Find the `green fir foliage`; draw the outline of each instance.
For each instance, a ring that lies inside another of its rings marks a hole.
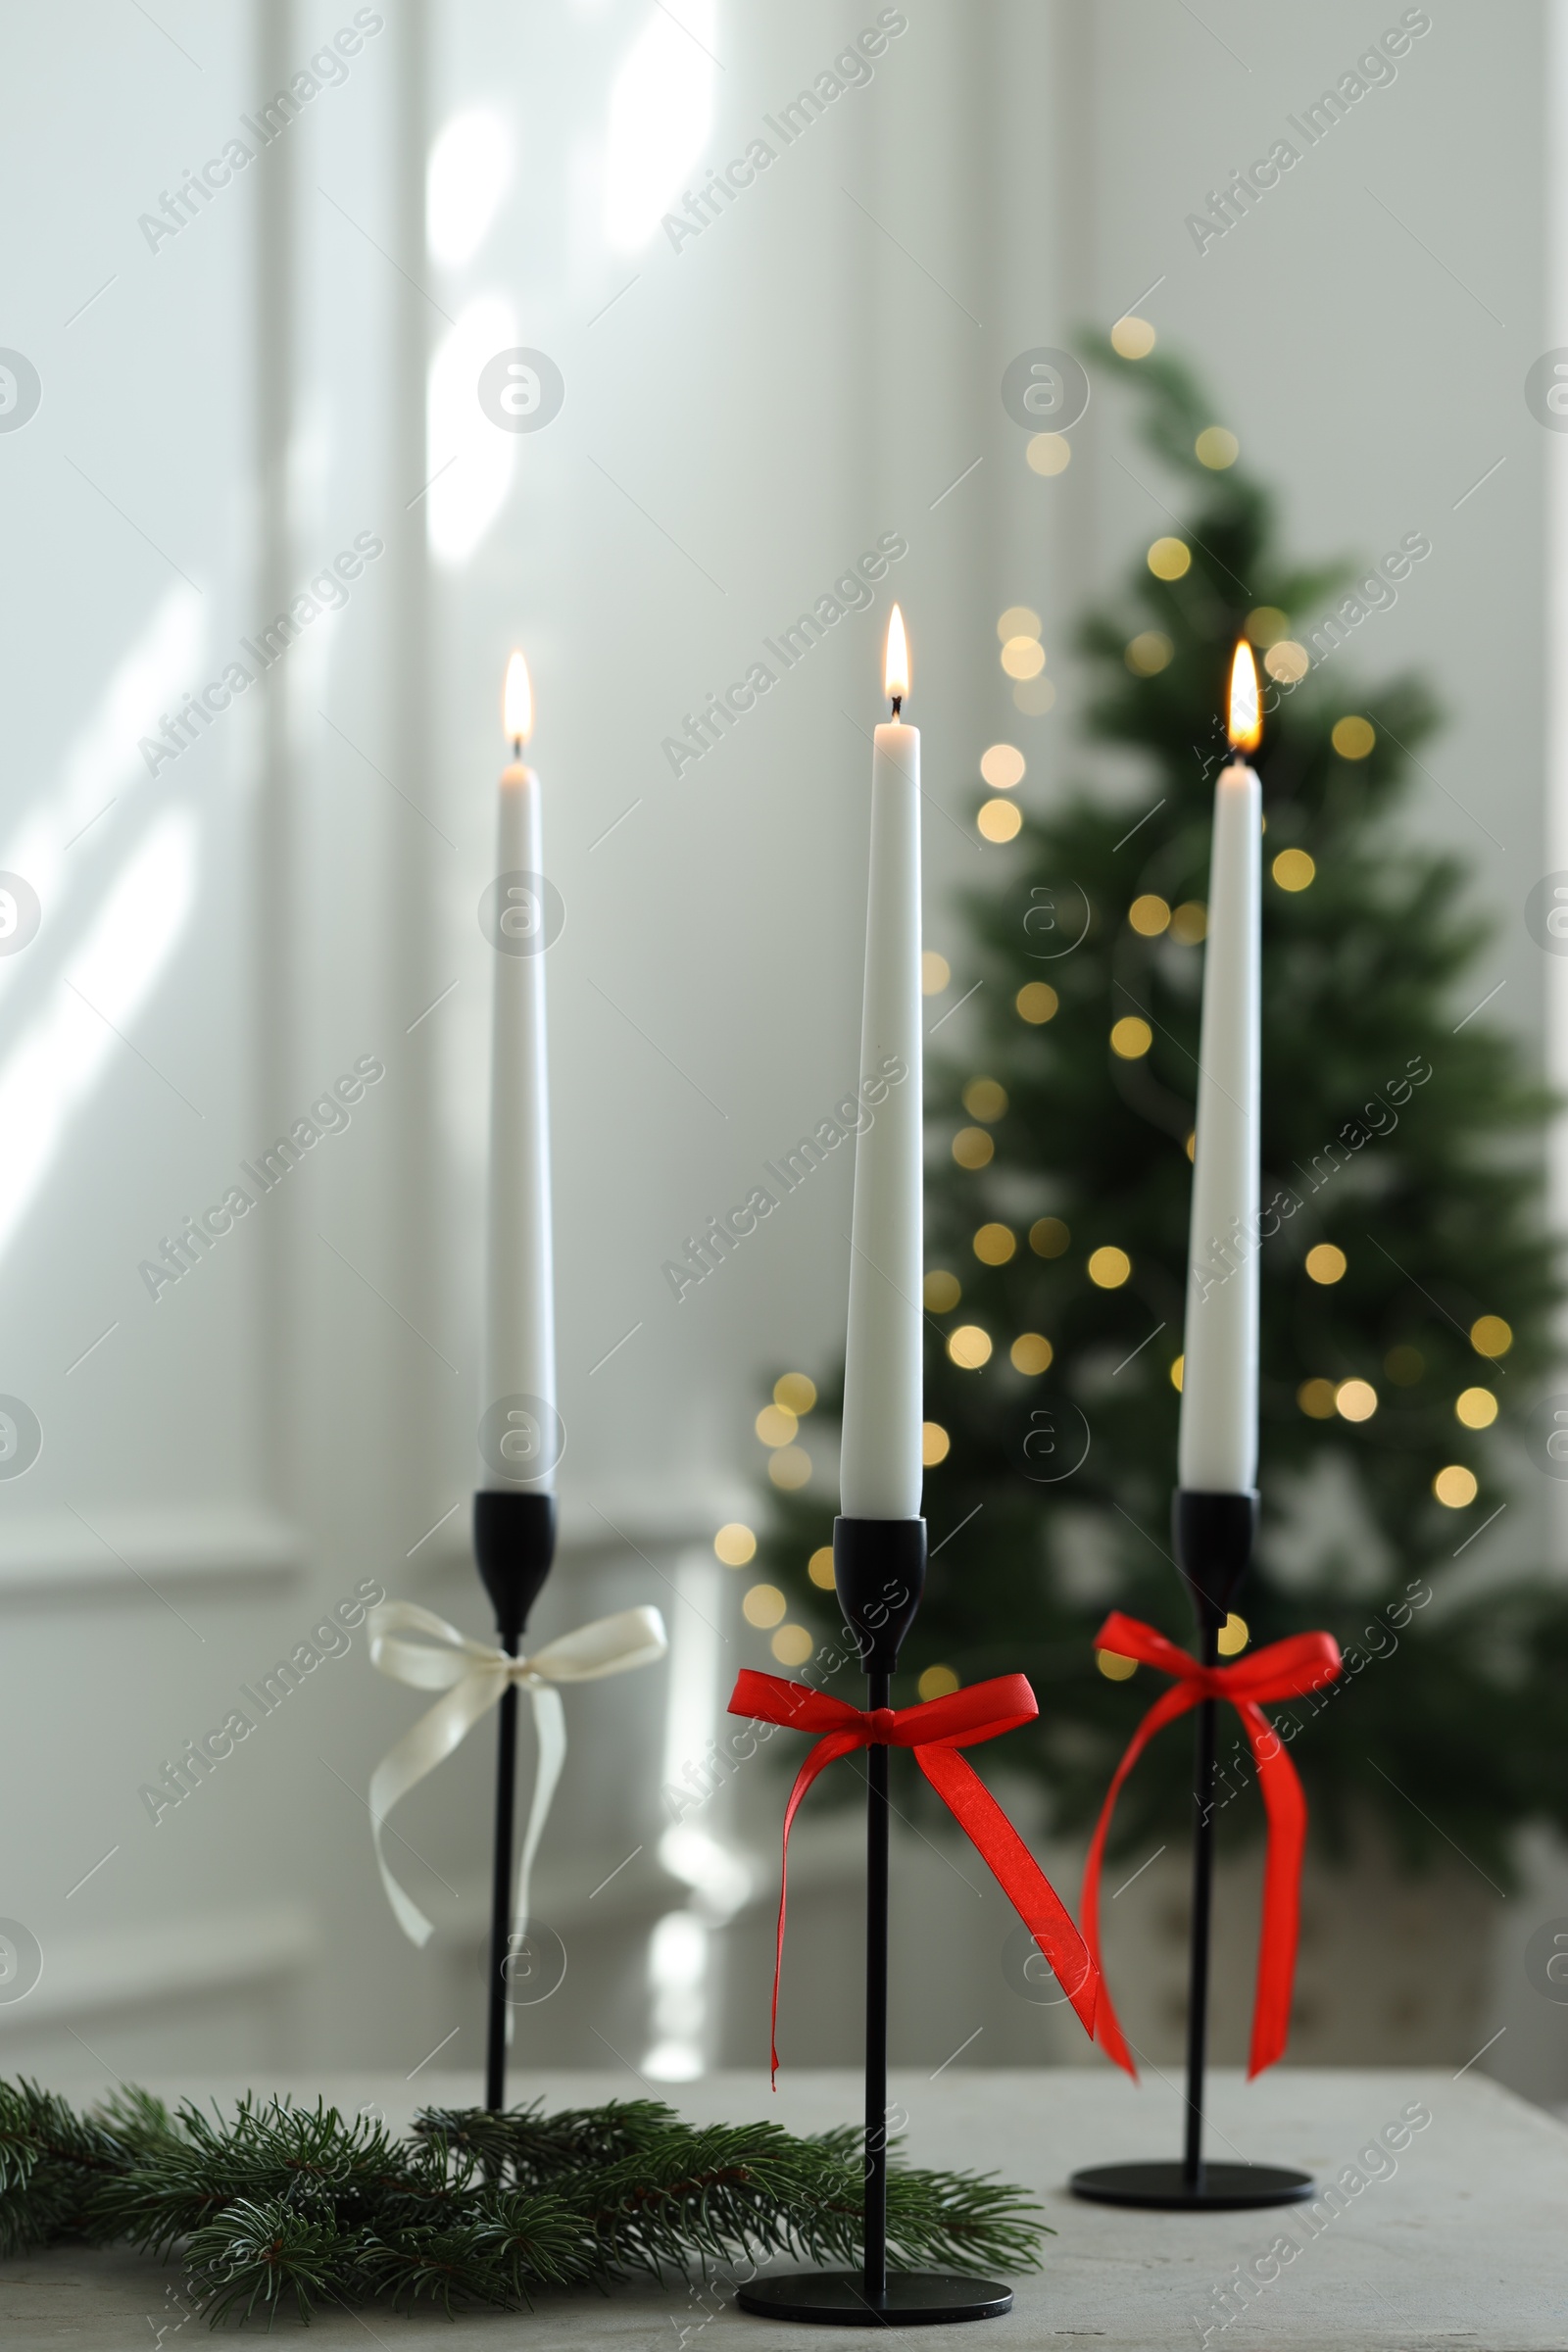
[[[863,2254],[859,2134],[850,2130],[800,2137],[770,2124],[694,2126],[653,2100],[544,2115],[537,2109],[422,2111],[406,2140],[372,2119],[247,2096],[229,2118],[183,2103],[175,2112],[133,2090],[84,2114],[26,2081],[0,2082],[0,2254],[14,2257],[58,2241],[130,2245],[158,2257],[181,2256],[187,2295],[208,2320],[268,2320],[382,2299],[396,2306],[528,2308],[540,2294],[692,2269],[703,2273],[778,2254],[840,2266]],[[892,2166],[888,2184],[889,2255],[895,2267],[1035,2269],[1044,2223],[1027,2194],[988,2177]]]

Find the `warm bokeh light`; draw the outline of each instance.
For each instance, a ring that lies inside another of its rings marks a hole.
[[[757,1414],[754,1426],[759,1440],[769,1447],[783,1446],[792,1443],[798,1432],[798,1416],[792,1411],[773,1403],[764,1407]]]
[[[1370,1383],[1358,1378],[1351,1378],[1339,1383],[1334,1392],[1334,1407],[1340,1416],[1352,1423],[1361,1423],[1370,1419],[1378,1408],[1378,1396]]]
[[[793,1444],[783,1446],[769,1455],[768,1474],[775,1486],[785,1491],[795,1491],[808,1484],[811,1475],[811,1458],[802,1446]]]
[[[990,1163],[995,1152],[995,1141],[982,1127],[966,1127],[958,1131],[953,1140],[952,1154],[957,1165],[972,1171],[980,1169]]]
[[[1147,677],[1156,675],[1168,666],[1174,655],[1173,641],[1162,631],[1151,630],[1138,633],[1127,644],[1124,655],[1127,667],[1136,675]]]
[[[1298,893],[1306,889],[1315,880],[1316,864],[1310,854],[1300,848],[1291,847],[1280,851],[1272,860],[1271,872],[1277,886],[1289,893]]]
[[[1340,1282],[1347,1270],[1348,1260],[1344,1251],[1333,1244],[1321,1243],[1313,1246],[1307,1252],[1304,1261],[1305,1271],[1314,1283],[1326,1286]]]
[[[1096,1653],[1096,1661],[1100,1672],[1107,1679],[1118,1682],[1130,1679],[1138,1671],[1138,1664],[1136,1660],[1105,1649],[1099,1649]]]
[[[805,1664],[811,1655],[815,1640],[807,1628],[794,1624],[786,1624],[773,1634],[770,1643],[771,1654],[778,1663],[787,1667],[797,1667]]]
[[[1500,1357],[1511,1348],[1513,1337],[1511,1326],[1501,1317],[1494,1314],[1484,1314],[1472,1324],[1469,1335],[1472,1346],[1479,1354],[1494,1359]]]
[[[1022,813],[1016,804],[1009,800],[996,799],[983,804],[976,817],[977,828],[986,839],[997,845],[1003,845],[1016,838],[1022,827]]]
[[[1334,751],[1344,760],[1353,761],[1366,758],[1374,748],[1376,740],[1375,729],[1365,717],[1356,713],[1340,717],[1332,729],[1331,740]]]
[[[1024,755],[1013,745],[1003,741],[990,746],[980,760],[980,771],[983,781],[994,791],[1006,791],[1015,787],[1022,779],[1027,768]]]
[[[1433,1481],[1433,1493],[1439,1502],[1448,1509],[1465,1509],[1475,1500],[1478,1491],[1478,1482],[1473,1472],[1463,1465],[1451,1464],[1440,1469]]]
[[[1228,1656],[1237,1655],[1247,1647],[1250,1638],[1250,1629],[1246,1620],[1236,1612],[1230,1612],[1216,1636],[1216,1645],[1221,1655]]]
[[[1056,992],[1047,983],[1038,981],[1025,984],[1016,994],[1015,1007],[1020,1016],[1031,1025],[1042,1025],[1052,1019],[1058,1008],[1059,1000]]]
[[[1158,937],[1169,927],[1171,920],[1171,909],[1167,902],[1156,894],[1144,894],[1135,899],[1128,910],[1128,922],[1135,931],[1146,937]]]
[[[1132,315],[1126,315],[1116,320],[1110,329],[1109,339],[1115,352],[1122,358],[1136,361],[1145,357],[1153,349],[1156,339],[1155,329],[1149,321]]]
[[[1044,1334],[1028,1332],[1019,1335],[1013,1342],[1009,1350],[1009,1359],[1014,1369],[1025,1376],[1035,1377],[1048,1370],[1054,1358],[1054,1351],[1052,1343]]]
[[[936,951],[923,951],[921,958],[921,991],[925,996],[939,995],[949,986],[951,979],[951,967],[947,958]]]
[[[1191,566],[1192,558],[1191,549],[1184,540],[1172,535],[1158,537],[1151,546],[1147,556],[1148,566],[1154,576],[1166,582],[1172,582],[1184,576]]]
[[[1186,1155],[1190,1162],[1196,1162],[1196,1128],[1189,1131],[1185,1141],[1184,1148]]]
[[[1196,901],[1187,901],[1177,906],[1172,912],[1170,930],[1172,938],[1184,945],[1200,944],[1206,936],[1207,920],[1206,904]]]
[[[1289,616],[1282,609],[1270,606],[1258,606],[1249,613],[1244,625],[1247,636],[1262,652],[1288,636],[1290,625]]]
[[[1184,1352],[1174,1358],[1169,1368],[1169,1376],[1171,1384],[1179,1394],[1183,1391],[1185,1366],[1185,1356]]]
[[[925,1669],[917,1679],[917,1693],[920,1701],[930,1701],[949,1694],[961,1688],[960,1679],[949,1666],[936,1664]]]
[[[744,1566],[754,1557],[757,1549],[757,1539],[755,1533],[743,1523],[727,1523],[717,1531],[713,1540],[713,1551],[722,1564],[734,1567]]]
[[[1036,639],[1040,637],[1043,625],[1040,614],[1031,608],[1021,605],[1014,605],[1005,609],[999,617],[996,625],[998,640],[1004,644],[1010,639],[1021,636]]]
[[[1489,1427],[1496,1420],[1498,1409],[1497,1398],[1492,1391],[1478,1387],[1471,1387],[1464,1390],[1455,1401],[1455,1415],[1462,1425],[1477,1430]]]
[[[946,1459],[951,1447],[951,1435],[942,1424],[932,1421],[923,1421],[921,1425],[921,1460],[924,1467],[929,1468],[937,1466]]]
[[[1332,1419],[1335,1412],[1336,1392],[1334,1383],[1324,1378],[1314,1377],[1302,1382],[1297,1391],[1297,1399],[1299,1409],[1309,1417],[1320,1420]]]
[[[906,635],[901,609],[896,602],[890,615],[887,634],[885,660],[885,691],[890,700],[905,698],[909,692],[909,661]]]
[[[1152,1030],[1148,1022],[1137,1016],[1123,1016],[1113,1024],[1109,1037],[1111,1049],[1118,1057],[1130,1060],[1140,1058],[1149,1052],[1152,1042]]]
[[[1070,1244],[1070,1230],[1066,1223],[1057,1216],[1044,1216],[1030,1227],[1029,1240],[1031,1250],[1042,1258],[1051,1259],[1063,1255]]]
[[[1264,655],[1263,666],[1272,679],[1280,684],[1295,684],[1304,677],[1311,665],[1310,657],[1303,646],[1292,639],[1284,639],[1269,647]]]
[[[1218,426],[1209,426],[1200,431],[1195,441],[1195,452],[1200,464],[1210,470],[1223,470],[1235,464],[1240,454],[1240,445],[1237,436],[1226,428]]]
[[[812,1410],[817,1399],[816,1386],[809,1376],[800,1372],[786,1372],[777,1379],[772,1392],[774,1403],[787,1412],[803,1417]]]
[[[996,1266],[1008,1262],[1016,1252],[1016,1237],[1008,1226],[1000,1222],[990,1222],[981,1226],[973,1236],[971,1245],[976,1257],[986,1264]]]
[[[1131,1259],[1125,1251],[1114,1246],[1102,1246],[1093,1251],[1088,1261],[1087,1269],[1091,1281],[1098,1287],[1108,1290],[1120,1287],[1126,1283],[1132,1270]]]
[[[514,743],[525,744],[531,735],[533,723],[533,702],[530,677],[524,658],[520,651],[514,650],[509,658],[504,680],[503,703],[504,734]]]
[[[1025,446],[1025,462],[1036,473],[1049,478],[1059,474],[1066,469],[1071,458],[1071,445],[1063,434],[1049,431],[1032,435]]]
[[[923,1277],[922,1294],[924,1306],[931,1312],[948,1313],[958,1304],[961,1295],[961,1288],[956,1276],[950,1271],[943,1269],[932,1269]]]
[[[1244,636],[1238,641],[1233,658],[1228,698],[1227,735],[1232,748],[1239,753],[1249,753],[1256,749],[1261,739],[1261,717],[1256,662],[1250,645]]]
[[[787,1606],[785,1595],[777,1587],[767,1584],[760,1584],[748,1589],[742,1603],[743,1614],[750,1624],[760,1629],[766,1629],[778,1625],[785,1615]]]
[[[949,1335],[947,1347],[950,1359],[959,1368],[968,1370],[979,1369],[988,1362],[993,1351],[991,1336],[978,1324],[959,1325]]]
[[[1001,647],[1000,660],[1004,671],[1014,680],[1026,680],[1036,677],[1046,667],[1046,652],[1035,637],[1015,634]]]
[[[963,1106],[972,1118],[992,1124],[1004,1115],[1008,1107],[1008,1098],[1004,1089],[999,1082],[988,1076],[976,1076],[965,1084],[961,1098]]]
[[[810,1554],[808,1564],[808,1575],[812,1585],[821,1590],[832,1592],[835,1588],[835,1570],[833,1549],[830,1544],[819,1547]]]
[[[1053,708],[1056,699],[1056,689],[1049,677],[1042,675],[1031,680],[1015,683],[1010,693],[1015,708],[1025,715],[1036,716],[1044,715]]]

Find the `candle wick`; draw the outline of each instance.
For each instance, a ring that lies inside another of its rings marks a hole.
[[[895,694],[890,698],[893,717],[896,721],[901,717],[903,696]]]
[[[514,739],[514,759],[515,762],[520,763],[522,748],[522,738],[516,735]]]

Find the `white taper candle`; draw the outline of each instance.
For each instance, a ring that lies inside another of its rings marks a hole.
[[[1202,1000],[1178,1474],[1182,1489],[1245,1494],[1255,1485],[1257,1455],[1260,1040],[1261,795],[1257,774],[1239,758],[1219,774],[1215,796]],[[1233,667],[1230,735],[1236,749],[1253,749],[1258,739],[1257,683],[1250,646],[1242,642]]]
[[[481,1396],[481,1486],[553,1492],[558,1454],[545,980],[546,909],[543,888],[540,778],[517,758],[502,773],[499,792],[495,896],[487,922],[494,952],[490,1129]],[[518,754],[531,729],[531,700],[523,658],[514,654],[508,667],[505,723]]]
[[[894,703],[895,720],[875,729],[860,1075],[903,1064],[907,1075],[890,1087],[872,1121],[857,1138],[841,1466],[841,1509],[846,1517],[911,1519],[919,1516],[921,1499],[923,1181],[919,733],[896,716],[909,684],[903,619],[896,605],[889,622],[887,690]]]

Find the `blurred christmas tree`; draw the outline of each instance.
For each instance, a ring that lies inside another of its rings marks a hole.
[[[926,1599],[904,1654],[903,1700],[1019,1668],[1034,1681],[1042,1721],[1007,1742],[1008,1762],[1039,1773],[1063,1828],[1092,1818],[1116,1756],[1156,1688],[1098,1671],[1091,1636],[1111,1604],[1191,1642],[1191,1621],[1169,1555],[1209,831],[1228,660],[1244,629],[1264,663],[1263,1200],[1279,1198],[1278,1230],[1261,1248],[1261,1544],[1234,1644],[1325,1626],[1343,1642],[1349,1670],[1333,1692],[1299,1705],[1295,1754],[1330,1850],[1372,1813],[1410,1859],[1443,1851],[1442,1836],[1500,1877],[1508,1830],[1531,1815],[1568,1824],[1568,1593],[1543,1574],[1475,1592],[1467,1544],[1507,1501],[1508,1426],[1521,1427],[1551,1353],[1558,1276],[1541,1213],[1542,1128],[1549,1106],[1511,1038],[1472,1011],[1489,925],[1465,905],[1465,861],[1425,848],[1394,820],[1437,710],[1417,679],[1354,689],[1348,637],[1384,588],[1288,560],[1271,502],[1181,365],[1099,357],[1138,392],[1146,441],[1180,478],[1192,518],[1140,559],[1120,606],[1092,614],[1079,640],[1095,680],[1088,729],[1142,778],[1136,799],[1079,793],[1050,814],[1024,813],[1004,884],[966,899],[972,952],[953,974],[975,1044],[962,1067],[929,1067],[926,1514],[934,1552]],[[773,1499],[759,1560],[810,1626],[831,1628],[830,1503],[804,1491]],[[1191,1806],[1183,1742],[1132,1781],[1117,1817],[1123,1845],[1184,1824]],[[1000,794],[981,829],[1005,841],[1023,760],[996,746],[981,770]],[[1261,1828],[1256,1797],[1228,1809],[1224,1827]],[[791,1416],[774,1404],[759,1433],[778,1445]],[[1410,542],[1392,561],[1396,577],[1426,551]]]

